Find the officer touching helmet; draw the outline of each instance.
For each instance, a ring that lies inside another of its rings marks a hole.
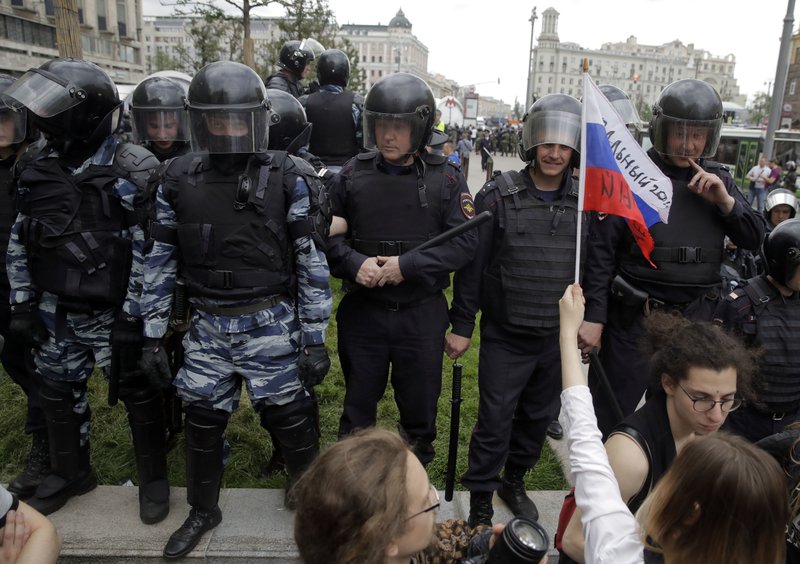
[[[334,220],[347,221],[348,235],[332,238],[327,253],[334,275],[343,278],[349,289],[337,311],[339,355],[347,386],[339,431],[340,436],[375,424],[377,405],[385,390],[390,371],[400,416],[399,426],[423,465],[433,460],[437,403],[441,389],[444,336],[448,324],[447,303],[442,291],[449,285],[449,273],[465,265],[473,257],[478,237],[470,231],[435,247],[418,252],[413,249],[422,242],[473,217],[474,206],[462,173],[442,157],[426,153],[424,149],[431,137],[435,106],[433,93],[424,80],[406,73],[396,73],[380,79],[370,90],[365,99],[364,130],[365,146],[372,150],[352,158],[332,181],[331,198]]]
[[[54,59],[28,72],[6,91],[6,95],[28,109],[49,143],[43,152],[21,172],[19,183],[19,215],[13,227],[7,261],[11,285],[12,331],[35,348],[36,370],[43,376],[41,399],[48,426],[52,472],[42,482],[28,503],[45,515],[56,511],[70,499],[97,487],[89,458],[90,412],[87,395],[87,381],[96,365],[110,377],[127,409],[135,453],[139,485],[140,520],[155,524],[167,516],[169,508],[162,398],[157,387],[136,366],[143,339],[137,288],[141,277],[143,239],[132,205],[158,161],[142,146],[121,144],[112,134],[118,122],[121,106],[114,83],[95,63],[72,59]]]
[[[724,239],[726,235],[739,247],[749,250],[757,249],[763,239],[764,227],[760,215],[749,206],[728,172],[720,165],[706,159],[716,152],[722,123],[722,104],[718,94],[708,83],[694,79],[683,79],[664,88],[655,106],[650,124],[650,137],[653,144],[647,155],[673,183],[673,196],[669,222],[656,224],[650,231],[656,246],[650,257],[658,267],[654,269],[642,255],[624,219],[617,216],[600,216],[591,228],[593,235],[588,245],[584,279],[586,314],[579,335],[579,345],[584,354],[597,347],[611,386],[624,415],[632,413],[646,388],[647,368],[639,348],[639,337],[643,332],[643,318],[652,309],[663,309],[680,313],[691,319],[709,320],[717,301]],[[616,423],[612,408],[598,387],[597,374],[591,369],[589,378],[600,429],[606,436]]]
[[[166,77],[155,76],[144,79],[134,90],[131,101],[132,128],[134,140],[148,148],[161,162],[187,153],[190,149],[188,123],[184,106],[185,90],[181,84]]]
[[[189,86],[188,101],[193,152],[170,162],[157,195],[157,222],[153,229],[154,244],[146,262],[143,296],[146,340],[141,363],[149,370],[167,368],[160,340],[166,332],[177,275],[183,276],[194,311],[184,343],[185,360],[173,383],[186,406],[185,427],[187,450],[187,497],[192,510],[183,525],[171,536],[164,550],[165,558],[179,558],[189,553],[205,532],[219,524],[222,518],[218,503],[223,469],[225,430],[232,412],[237,408],[242,380],[263,427],[269,430],[280,444],[291,485],[319,450],[315,399],[306,391],[322,379],[330,366],[323,340],[331,306],[328,268],[321,250],[321,231],[313,213],[315,202],[306,180],[316,176],[310,165],[283,152],[267,152],[270,109],[264,85],[253,70],[239,63],[223,61],[209,64],[198,72]]]
[[[800,420],[800,350],[797,346],[800,330],[800,219],[787,219],[774,228],[767,236],[763,246],[763,253],[766,264],[766,273],[748,280],[744,286],[735,289],[720,302],[715,318],[743,338],[748,345],[760,348],[765,352],[758,359],[760,383],[756,402],[747,402],[737,411],[730,413],[724,428],[755,442],[770,435],[781,432],[790,424]]]
[[[565,286],[573,281],[576,247],[578,184],[571,171],[579,163],[581,104],[574,97],[555,93],[538,99],[529,109],[524,119],[519,155],[526,165],[521,171],[495,174],[476,196],[476,211],[491,210],[495,219],[480,228],[477,259],[455,274],[453,303],[450,315],[453,327],[446,341],[446,353],[455,359],[468,349],[478,309],[482,310],[479,376],[479,414],[470,444],[468,468],[461,481],[470,491],[470,526],[491,525],[493,493],[496,489],[515,515],[538,520],[538,509],[525,492],[524,475],[538,462],[548,426],[558,414],[560,387],[559,313],[557,304]]]
[[[317,78],[320,84],[319,91],[299,99],[305,108],[308,120],[314,124],[311,136],[309,150],[318,157],[336,173],[343,164],[358,153],[363,145],[362,118],[364,99],[361,95],[346,90],[350,75],[350,61],[345,53],[337,49],[328,49],[321,54],[317,62]]]
[[[316,57],[309,40],[291,40],[284,43],[279,52],[278,71],[266,78],[265,83],[267,88],[285,91],[298,98],[305,93],[304,87],[300,84],[300,80],[307,78],[310,68],[310,63]]]

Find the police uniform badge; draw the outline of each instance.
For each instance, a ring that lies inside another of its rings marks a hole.
[[[475,206],[472,197],[469,193],[460,193],[460,201],[461,209],[463,213],[467,219],[471,219],[475,217]]]

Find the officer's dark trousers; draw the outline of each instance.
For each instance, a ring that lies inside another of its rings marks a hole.
[[[10,321],[10,310],[8,304],[8,290],[0,290],[0,300],[4,300],[0,309],[0,334],[5,340],[0,359],[4,370],[9,376],[23,391],[27,400],[27,410],[25,432],[31,434],[37,432],[46,432],[47,428],[46,421],[39,397],[39,391],[41,387],[41,377],[35,369],[31,349],[16,339],[10,336],[8,329]]]
[[[484,316],[481,326],[481,339],[479,359],[479,406],[478,417],[469,446],[468,470],[462,477],[462,484],[471,491],[494,491],[500,487],[499,473],[505,464],[531,469],[538,461],[549,423],[557,417],[560,407],[559,396],[561,388],[561,364],[558,334],[545,337],[535,337],[509,333]]]
[[[433,459],[432,443],[436,436],[435,422],[441,386],[445,330],[449,324],[446,299],[441,295],[415,306],[392,311],[379,302],[369,300],[356,294],[348,294],[342,299],[337,312],[338,334],[338,350],[346,386],[343,413],[340,422],[339,435],[344,436],[356,429],[375,426],[377,406],[385,391],[391,365],[391,381],[400,416],[400,426],[422,462],[426,463]]]
[[[599,428],[605,440],[619,421],[616,417],[612,401],[616,401],[625,417],[634,412],[648,385],[648,365],[640,350],[642,337],[644,333],[644,316],[641,314],[636,316],[631,325],[625,328],[613,315],[609,315],[609,322],[604,328],[602,336],[602,344],[599,357],[613,391],[614,399],[610,398],[601,385],[599,375],[594,367],[590,367],[588,380]]]

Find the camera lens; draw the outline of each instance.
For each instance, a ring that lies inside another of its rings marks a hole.
[[[538,522],[522,517],[517,517],[510,521],[506,526],[490,552],[486,563],[493,564],[517,564],[538,563],[547,552],[549,545],[549,538],[546,531]]]

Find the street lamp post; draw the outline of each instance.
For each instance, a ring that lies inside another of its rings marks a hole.
[[[533,52],[534,30],[535,21],[537,20],[536,7],[532,9],[531,17],[529,19],[531,26],[530,48],[529,53],[529,68],[525,104],[524,111],[527,112],[528,107],[532,102],[534,69]]]

